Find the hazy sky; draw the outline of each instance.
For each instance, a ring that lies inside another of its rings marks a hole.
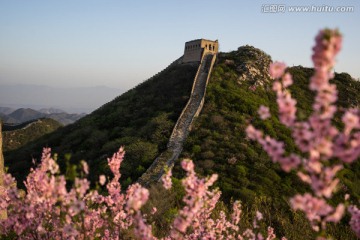
[[[321,27],[338,27],[344,35],[343,51],[338,58],[339,63],[334,70],[341,72],[348,72],[355,78],[360,78],[360,28],[360,6],[359,1],[322,0],[310,1],[273,0],[255,1],[225,0],[180,0],[127,0],[49,0],[45,1],[27,0],[0,0],[0,84],[31,84],[66,87],[93,86],[103,85],[123,89],[128,89],[147,79],[165,67],[183,54],[184,42],[198,38],[219,39],[221,51],[235,50],[240,46],[247,44],[257,47],[268,53],[276,60],[284,61],[291,65],[311,66],[310,57],[315,35]],[[297,13],[289,12],[288,7],[293,6],[354,6],[354,11],[350,13]],[[263,13],[262,8],[267,10],[268,4],[286,4],[285,13]]]

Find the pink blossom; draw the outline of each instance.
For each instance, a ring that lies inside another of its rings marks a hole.
[[[75,237],[79,234],[77,230],[73,228],[70,224],[69,224],[65,225],[65,226],[63,230],[64,237],[67,238]]]
[[[276,236],[274,232],[274,229],[272,227],[268,227],[268,231],[267,232],[268,236],[267,236],[266,240],[272,240],[276,238]]]
[[[256,239],[256,236],[252,229],[246,229],[242,235],[248,239]]]
[[[295,120],[296,116],[296,100],[292,99],[290,94],[287,92],[282,92],[277,94],[277,102],[279,110],[279,117],[281,122],[286,126],[292,126]]]
[[[335,157],[337,157],[346,163],[351,163],[357,159],[360,155],[360,135],[358,131],[351,136],[348,136],[344,134],[340,134],[335,138],[334,153]]]
[[[121,147],[117,153],[114,153],[114,154],[111,159],[108,159],[108,164],[110,168],[110,169],[115,176],[115,180],[119,180],[121,176],[120,171],[119,173],[120,166],[123,160],[124,156],[125,153],[123,148]]]
[[[171,169],[167,169],[169,170],[166,170],[164,175],[162,175],[161,180],[163,184],[163,187],[168,190],[171,189],[172,185],[172,183],[171,179],[172,173]]]
[[[285,74],[282,79],[282,83],[284,88],[286,88],[292,85],[293,84],[293,80],[291,74],[289,73],[285,73]]]
[[[135,184],[130,187],[132,188],[131,190],[132,194],[130,195],[128,200],[127,203],[127,208],[130,210],[138,211],[147,201],[149,197],[149,191],[138,184]]]
[[[54,160],[50,158],[48,163],[49,165],[49,170],[51,174],[54,174],[58,172],[59,168],[59,167]]]
[[[345,194],[344,199],[345,201],[349,200],[350,196],[349,194]]]
[[[89,168],[87,163],[83,160],[82,159],[81,163],[83,170],[85,174],[89,174]]]
[[[333,210],[333,208],[326,203],[323,199],[314,197],[311,194],[307,193],[303,195],[298,194],[290,200],[291,205],[294,210],[302,210],[306,215],[309,220],[313,225],[313,227],[316,227],[316,223],[321,221],[321,218],[329,215]]]
[[[275,81],[272,86],[272,90],[277,93],[280,93],[282,90],[282,86],[280,82],[279,81]]]
[[[135,228],[134,232],[138,239],[154,240],[156,239],[152,234],[152,227],[146,223],[144,219],[140,214],[139,212],[135,215],[134,219],[135,223]]]
[[[75,181],[75,185],[76,191],[79,195],[81,197],[85,196],[86,193],[90,186],[90,184],[88,180],[86,179],[82,179],[76,178]]]
[[[257,211],[256,210],[255,218],[253,220],[253,227],[254,229],[259,228],[259,225],[258,227],[257,222],[263,219],[263,216],[261,212]]]
[[[343,204],[339,204],[334,212],[330,215],[326,217],[325,221],[330,222],[335,222],[335,223],[339,222],[342,217],[343,217],[345,210],[345,205]]]
[[[157,208],[155,207],[153,207],[151,211],[151,214],[155,214],[157,212]]]
[[[235,226],[236,225],[238,224],[240,220],[240,216],[242,211],[241,210],[241,205],[240,201],[235,201],[233,205],[233,207],[232,222]]]
[[[246,131],[247,137],[252,140],[255,140],[262,139],[263,133],[260,131],[256,129],[251,125],[251,124],[247,126]]]
[[[256,90],[256,86],[254,85],[253,85],[249,87],[249,90],[254,91]]]
[[[295,154],[292,153],[290,156],[279,158],[279,162],[282,168],[285,172],[288,172],[292,170],[292,169],[296,169],[301,163],[301,160],[299,156]]]
[[[182,168],[186,171],[188,172],[192,172],[194,170],[194,166],[193,162],[189,159],[186,159],[182,161],[181,164]]]
[[[344,130],[344,134],[348,136],[353,129],[358,129],[360,126],[359,121],[359,117],[355,114],[349,111],[348,111],[343,115],[342,120],[345,126]]]
[[[284,63],[279,62],[275,62],[270,64],[269,73],[272,78],[277,79],[281,77],[283,75],[286,68],[286,64]]]
[[[360,238],[360,210],[355,206],[353,205],[348,207],[348,211],[350,212],[351,216],[350,225],[352,229],[359,238]]]
[[[263,219],[263,216],[261,212],[257,211],[256,212],[256,219],[260,221],[261,220]]]
[[[261,140],[260,141],[265,151],[267,152],[269,156],[271,156],[274,162],[278,162],[282,157],[285,151],[284,148],[284,143],[276,140],[268,136],[266,136],[265,139]]]
[[[258,111],[258,115],[259,114],[261,119],[264,120],[270,117],[271,116],[269,110],[269,108],[265,106],[261,105]]]
[[[335,62],[334,60],[334,56],[340,51],[342,43],[342,38],[338,31],[336,30],[325,29],[325,30],[320,31],[315,40],[316,40],[316,44],[314,48],[313,47],[314,55],[313,53],[312,59],[314,63],[315,68],[320,70],[320,69],[328,72],[331,69]]]
[[[106,179],[105,175],[100,175],[99,177],[99,181],[100,185],[104,185],[106,181]]]
[[[78,200],[76,201],[70,206],[69,211],[68,211],[71,216],[77,215],[79,212],[85,209],[85,203],[82,201]]]

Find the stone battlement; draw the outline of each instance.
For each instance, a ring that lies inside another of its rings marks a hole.
[[[213,41],[205,39],[197,39],[195,40],[189,41],[185,43],[184,55],[183,59],[183,63],[194,62],[200,62],[203,56],[208,53],[215,54],[218,52],[219,44],[218,45],[218,40]]]

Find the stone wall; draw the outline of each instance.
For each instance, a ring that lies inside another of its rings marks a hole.
[[[215,54],[218,52],[219,45],[218,44],[218,40],[214,41],[203,39],[196,39],[198,40],[193,40],[185,43],[184,55],[183,59],[183,63],[194,62],[200,62],[203,56],[204,55],[208,53]]]
[[[182,151],[184,143],[187,137],[194,119],[200,112],[204,102],[204,98],[208,81],[216,58],[216,54],[205,54],[202,59],[195,77],[190,97],[187,103],[179,117],[174,127],[167,146],[167,149],[158,156],[147,170],[138,180],[139,183],[144,186],[149,186],[152,182],[158,182],[164,172],[164,166],[171,167],[178,158]]]

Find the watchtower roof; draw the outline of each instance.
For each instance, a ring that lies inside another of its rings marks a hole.
[[[201,61],[202,57],[207,54],[215,54],[218,52],[218,48],[219,44],[217,39],[215,41],[202,38],[201,39],[197,39],[186,42],[185,43],[184,54],[183,61],[184,63],[191,62],[197,62]]]
[[[218,42],[218,40],[214,40],[216,41],[207,39],[201,38],[200,39],[196,39],[189,41],[188,41],[184,43],[189,43],[203,40],[204,41],[214,42]]]

